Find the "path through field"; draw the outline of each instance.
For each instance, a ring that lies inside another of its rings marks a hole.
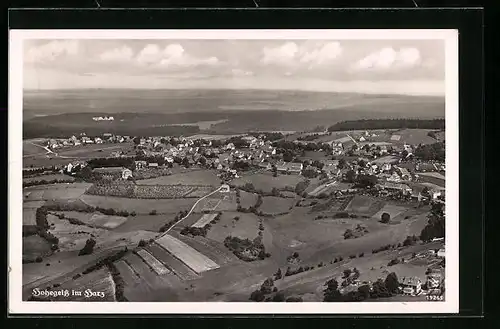
[[[204,196],[197,200],[194,204],[190,210],[187,214],[187,215],[182,218],[174,224],[172,226],[159,236],[156,238],[159,239],[164,236],[170,231],[178,224],[182,222],[184,220],[189,217],[199,202],[212,195],[218,192],[222,189],[222,186],[219,187],[219,188]]]

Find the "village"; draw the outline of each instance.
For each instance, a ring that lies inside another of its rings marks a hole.
[[[260,132],[228,136],[209,135],[185,137],[163,136],[153,137],[123,136],[106,133],[99,136],[74,135],[66,139],[51,139],[46,141],[47,156],[57,157],[69,153],[72,149],[83,150],[93,148],[91,157],[61,157],[67,163],[48,167],[27,167],[23,173],[26,187],[42,184],[85,182],[84,200],[103,200],[96,204],[110,204],[112,198],[127,198],[141,202],[158,201],[178,203],[184,200],[199,199],[217,192],[222,195],[198,210],[195,204],[189,213],[183,217],[191,226],[177,227],[169,236],[201,238],[215,230],[217,214],[225,214],[220,202],[234,203],[238,208],[227,208],[230,214],[252,212],[259,217],[261,229],[272,230],[273,235],[285,234],[278,227],[274,228],[272,219],[294,213],[302,208],[309,209],[316,214],[314,223],[341,217],[338,227],[348,227],[349,223],[363,223],[363,218],[372,218],[379,223],[369,224],[370,230],[383,225],[402,225],[407,218],[416,217],[420,223],[425,223],[425,210],[440,206],[444,217],[445,191],[445,166],[442,151],[433,144],[411,143],[398,139],[395,131],[384,132],[353,131],[335,133],[302,133]],[[444,238],[433,232],[419,238],[427,241],[415,244],[418,239],[415,235],[407,236],[403,242],[385,245],[383,241],[373,241],[368,244],[382,246],[373,250],[370,257],[363,253],[330,259],[333,266],[339,260],[351,262],[361,257],[369,264],[378,264],[378,253],[402,253],[406,248],[419,247],[413,251],[391,260],[375,274],[362,273],[360,277],[358,268],[341,271],[337,279],[339,293],[346,298],[360,298],[361,291],[380,297],[387,296],[377,290],[382,279],[387,284],[388,269],[393,266],[426,267],[425,273],[416,274],[403,268],[398,275],[398,288],[391,291],[393,295],[441,298],[444,287],[443,271],[445,252]],[[364,235],[370,235],[365,223],[346,230],[343,238],[361,242]],[[294,265],[287,260],[289,266],[283,279],[291,280],[315,266]],[[245,209],[239,193],[258,195],[255,205]],[[35,176],[48,177],[47,172],[58,173],[71,179],[45,179],[37,182]],[[112,148],[112,152],[100,156],[97,147]],[[166,231],[177,224],[175,220],[164,225]],[[258,249],[251,260],[258,260],[263,249]],[[293,200],[289,209],[280,204],[286,200]],[[150,217],[156,217],[156,210],[148,210]],[[204,215],[196,221],[194,211]],[[313,210],[320,205],[329,211]],[[283,266],[282,260],[274,259],[275,264]],[[154,256],[147,243],[145,251]],[[228,242],[221,237],[215,239],[221,243]],[[380,142],[382,133],[386,135],[386,141]],[[116,210],[105,216],[124,212]],[[283,289],[292,283],[282,282]],[[208,178],[212,172],[218,179]],[[264,227],[262,218],[268,218]],[[272,258],[278,257],[273,249]],[[263,298],[254,295],[252,300]]]

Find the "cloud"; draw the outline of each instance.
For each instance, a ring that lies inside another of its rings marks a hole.
[[[309,63],[311,66],[324,64],[336,59],[342,54],[343,50],[339,42],[330,42],[322,46],[311,51],[306,52],[300,57],[300,62],[305,63]]]
[[[419,50],[415,48],[401,48],[399,51],[388,47],[369,55],[355,63],[352,67],[357,70],[380,70],[396,68],[409,68],[417,66],[421,63],[421,58]]]
[[[173,66],[182,67],[189,67],[203,65],[213,66],[219,64],[220,62],[217,57],[198,58],[188,54],[180,44],[171,44],[162,49],[157,44],[148,44],[139,52],[135,59],[139,65],[152,65],[162,67],[164,68]]]
[[[248,76],[252,76],[255,74],[251,71],[248,71],[240,69],[232,69],[231,72],[233,76],[243,77]]]
[[[79,45],[78,41],[74,40],[55,40],[39,46],[33,47],[29,49],[25,55],[25,61],[28,63],[40,63],[53,61],[63,56],[70,56],[77,55],[79,50]]]
[[[299,47],[293,42],[288,42],[278,47],[266,47],[262,50],[262,54],[261,63],[266,65],[269,64],[288,64],[295,59],[299,51]]]
[[[99,57],[102,61],[111,62],[126,62],[131,60],[133,56],[133,52],[132,49],[126,46],[121,47],[108,50],[100,54]]]

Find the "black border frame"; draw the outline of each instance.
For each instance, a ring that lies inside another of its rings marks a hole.
[[[460,316],[482,316],[484,311],[484,196],[485,192],[484,169],[484,112],[483,99],[484,95],[483,40],[483,12],[480,8],[464,9],[460,8],[438,9],[272,9],[191,9],[187,10],[171,9],[156,10],[130,9],[112,9],[9,10],[9,29],[332,29],[459,29],[459,140],[460,218],[459,222],[460,268]],[[390,317],[417,318],[429,316],[442,317],[447,315],[425,314],[382,314],[378,315],[366,314],[347,315],[321,314],[248,315],[242,314],[210,315],[193,314],[188,315],[150,315],[164,317],[255,317],[268,318],[298,316],[310,319],[317,317]],[[132,316],[123,314],[96,315],[102,318]],[[8,314],[12,317],[25,317],[19,314]],[[56,314],[37,316],[52,317]],[[75,315],[79,317],[88,317],[88,315]]]

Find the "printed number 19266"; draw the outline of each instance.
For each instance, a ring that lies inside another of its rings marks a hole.
[[[442,301],[444,300],[444,296],[440,295],[430,295],[426,296],[426,299],[430,301]]]

